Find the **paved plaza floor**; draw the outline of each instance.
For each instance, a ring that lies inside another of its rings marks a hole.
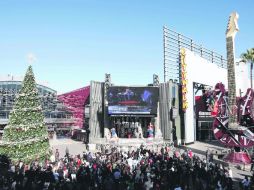
[[[59,150],[60,156],[60,157],[64,157],[66,148],[68,148],[70,156],[71,155],[77,155],[80,154],[81,156],[86,149],[85,146],[86,145],[79,141],[75,141],[71,139],[67,138],[63,138],[61,139],[56,139],[50,140],[50,145],[53,149],[54,152],[57,148]]]

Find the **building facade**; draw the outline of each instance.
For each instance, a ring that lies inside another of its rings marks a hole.
[[[45,118],[45,122],[48,128],[48,131],[56,131],[57,135],[69,133],[72,126],[74,126],[75,120],[71,111],[65,106],[57,98],[57,92],[54,90],[42,84],[37,84],[38,93]],[[22,86],[22,77],[9,76],[0,78],[0,136],[2,136],[3,131],[4,127],[8,124],[10,112],[11,112],[15,103],[15,98]]]

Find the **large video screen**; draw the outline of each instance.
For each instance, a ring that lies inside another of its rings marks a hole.
[[[107,93],[108,99],[108,110],[109,114],[153,114],[153,115],[157,114],[157,109],[158,97],[159,93],[157,87],[130,87],[116,86],[112,86],[114,87],[109,87],[108,94]]]

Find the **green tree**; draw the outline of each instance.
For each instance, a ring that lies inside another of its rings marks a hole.
[[[36,86],[34,75],[32,70],[32,66],[29,66],[22,84],[22,87],[16,99],[15,104],[11,113],[10,114],[9,121],[8,125],[4,128],[4,132],[2,142],[0,145],[0,154],[5,154],[9,156],[14,163],[20,160],[25,162],[29,162],[36,159],[45,159],[49,154],[50,149],[49,146],[48,134],[44,122],[44,117],[40,103]]]
[[[252,49],[247,50],[247,52],[242,54],[241,57],[243,61],[243,62],[251,64],[250,65],[250,83],[252,89],[253,87],[253,83],[252,85],[253,81],[252,74],[253,70],[254,58],[254,48],[250,48]]]

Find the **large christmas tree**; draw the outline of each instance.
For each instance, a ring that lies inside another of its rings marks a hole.
[[[20,160],[24,162],[29,162],[36,159],[45,159],[49,154],[49,144],[47,131],[44,122],[44,117],[40,103],[36,86],[34,75],[32,70],[32,66],[29,66],[22,84],[22,87],[16,99],[14,107],[10,114],[9,121],[8,125],[4,128],[4,132],[3,136],[2,143],[0,143],[0,154],[5,154],[9,156],[14,163]]]

